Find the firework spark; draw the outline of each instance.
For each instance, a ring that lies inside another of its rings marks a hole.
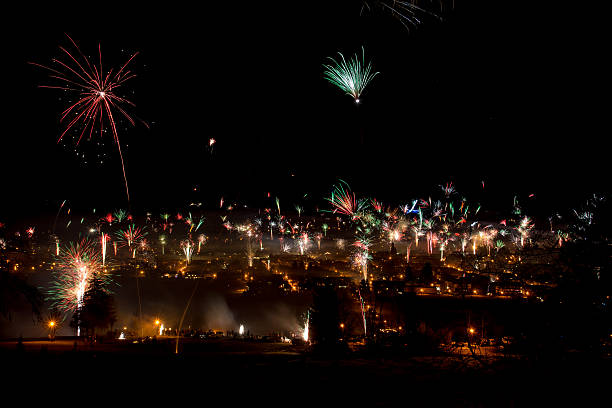
[[[361,11],[367,10],[370,11],[373,9],[380,9],[395,18],[408,30],[412,27],[416,27],[423,22],[423,18],[427,16],[440,19],[438,15],[419,6],[415,0],[410,1],[392,0],[363,0]],[[444,3],[448,3],[441,0],[439,3],[440,12],[447,8],[451,9],[454,8],[454,1],[449,5]]]
[[[77,141],[77,145],[86,133],[90,140],[96,128],[102,136],[106,126],[110,127],[114,141],[117,145],[121,162],[127,197],[129,202],[129,192],[126,173],[115,117],[121,116],[128,120],[131,125],[135,125],[135,121],[125,110],[126,106],[135,106],[134,103],[118,95],[117,92],[127,81],[136,76],[127,67],[139,52],[134,53],[119,69],[104,72],[103,68],[101,46],[98,46],[99,61],[98,66],[86,56],[71,37],[67,35],[76,53],[60,46],[64,60],[57,58],[51,59],[54,66],[50,67],[35,63],[31,64],[42,68],[50,72],[50,78],[59,82],[55,85],[42,85],[38,87],[62,90],[73,95],[74,99],[66,109],[62,112],[60,121],[68,123],[58,140],[58,144],[72,128],[80,127],[80,134]],[[148,127],[146,123],[141,121],[144,125]]]

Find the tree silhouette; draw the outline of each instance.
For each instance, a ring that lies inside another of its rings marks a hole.
[[[95,335],[97,328],[104,329],[111,329],[117,319],[117,316],[112,295],[103,290],[98,279],[94,277],[91,287],[85,294],[83,308],[75,314],[76,318],[80,321],[80,325],[88,334]]]
[[[425,283],[429,283],[433,281],[433,273],[431,264],[428,261],[423,267],[421,271],[421,280]]]
[[[338,343],[340,336],[339,305],[338,296],[334,288],[326,286],[314,288],[313,297],[313,311],[311,317],[312,320],[311,327],[312,338],[315,343],[321,346],[331,346]]]
[[[42,293],[35,287],[27,283],[26,279],[16,274],[12,273],[7,270],[0,270],[0,314],[7,319],[11,319],[11,312],[21,307],[24,303],[30,305],[33,313],[37,318],[41,318],[41,309],[44,299]]]

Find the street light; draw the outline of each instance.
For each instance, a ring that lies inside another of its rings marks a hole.
[[[48,322],[49,331],[50,329],[49,338],[50,340],[54,340],[55,337],[56,323],[54,320],[52,320]]]

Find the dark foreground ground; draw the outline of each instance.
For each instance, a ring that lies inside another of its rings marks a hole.
[[[608,406],[612,361],[573,353],[549,361],[518,358],[500,358],[478,362],[472,358],[453,356],[410,356],[405,353],[360,351],[328,353],[289,344],[220,339],[197,343],[184,342],[178,355],[174,354],[174,343],[159,341],[155,344],[118,343],[89,345],[78,343],[75,351],[73,339],[54,341],[25,341],[23,349],[19,351],[16,342],[0,342],[0,354],[3,374],[2,387],[5,399],[13,395],[24,404],[101,404],[111,406],[268,406],[422,406],[540,406]]]

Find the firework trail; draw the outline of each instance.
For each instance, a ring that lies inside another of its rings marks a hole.
[[[366,310],[365,303],[361,294],[359,290],[358,295],[359,293],[361,312],[362,312],[362,316],[364,331],[364,336],[367,336],[366,314]]]
[[[102,265],[105,266],[106,250],[107,245],[107,241],[111,239],[110,238],[107,234],[103,233],[101,235],[101,243],[102,261]]]
[[[309,310],[308,310],[302,337],[305,342],[308,342],[309,338]]]
[[[248,262],[248,266],[251,267],[253,266],[253,259],[255,255],[255,252],[252,245],[252,235],[253,235],[251,230],[249,230],[246,235],[247,235],[246,240],[246,253]]]
[[[66,200],[64,200],[60,206],[56,215],[53,226],[52,233],[53,234],[54,234],[57,220],[60,213],[62,209],[66,202]]]
[[[410,261],[410,255],[412,243],[411,243],[407,246],[406,253],[406,262],[409,263]]]
[[[38,87],[62,90],[73,95],[73,102],[62,112],[60,120],[68,122],[67,126],[60,136],[58,142],[74,127],[81,127],[77,145],[86,133],[91,140],[94,130],[99,130],[101,137],[104,132],[105,124],[110,127],[114,141],[117,145],[121,162],[127,197],[129,203],[129,192],[125,168],[115,119],[115,115],[121,116],[127,119],[131,125],[135,125],[135,121],[125,110],[126,106],[135,106],[132,102],[118,95],[117,92],[128,80],[136,77],[127,67],[138,53],[134,53],[119,69],[104,72],[102,60],[101,45],[97,45],[99,60],[98,65],[85,56],[73,39],[67,35],[76,53],[72,52],[61,46],[59,47],[63,54],[64,60],[57,58],[52,58],[53,68],[35,63],[30,63],[49,71],[49,77],[59,82],[55,85],[42,85]]]
[[[409,26],[416,27],[423,22],[423,17],[430,16],[438,19],[442,19],[438,15],[415,4],[417,1],[383,0],[364,0],[362,2],[361,13],[365,10],[371,11],[374,8],[378,8],[389,13],[395,18],[408,30],[410,30]],[[442,12],[444,1],[439,1],[440,10]],[[454,0],[449,7],[450,9],[454,8]]]
[[[194,288],[185,308],[180,320],[179,325],[177,332],[175,354],[178,354],[179,342],[180,335],[182,327],[183,322],[187,311],[194,296],[197,290],[200,280],[201,279],[196,279],[196,283],[194,286]]]
[[[342,59],[337,61],[330,57],[327,57],[334,63],[330,65],[322,65],[326,69],[324,72],[324,78],[341,89],[348,95],[352,96],[357,104],[360,102],[359,98],[367,85],[379,72],[371,73],[371,62],[365,65],[365,52],[362,46],[362,55],[361,62],[357,54],[356,54],[347,62],[342,54],[338,53]]]

